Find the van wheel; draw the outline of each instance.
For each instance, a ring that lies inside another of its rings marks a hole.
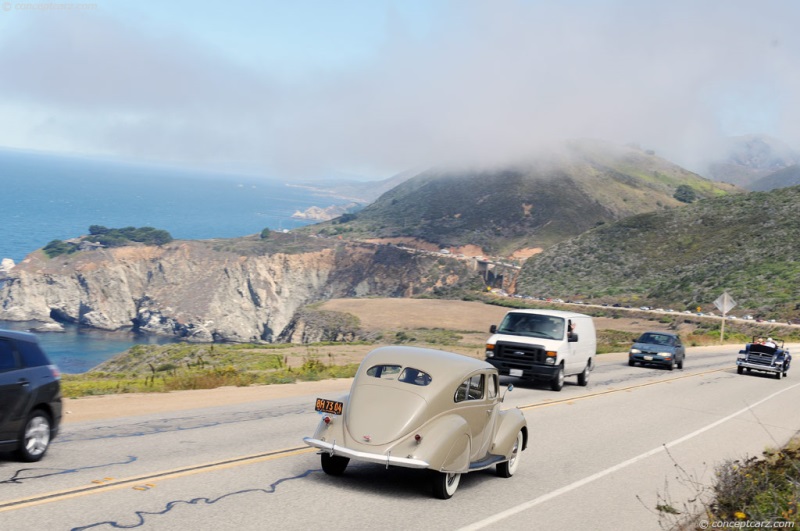
[[[559,391],[563,388],[564,382],[564,369],[563,364],[560,365],[557,373],[551,381],[551,389],[554,391]]]
[[[740,375],[744,373],[743,367],[739,366],[737,368],[737,373]]]
[[[588,362],[582,373],[579,374],[577,378],[578,385],[583,386],[587,386],[590,373],[590,367]]]

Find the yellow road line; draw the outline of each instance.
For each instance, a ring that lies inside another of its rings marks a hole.
[[[0,512],[34,506],[117,489],[130,486],[134,484],[161,479],[169,479],[187,476],[213,470],[219,470],[286,457],[308,453],[317,452],[317,448],[305,447],[295,447],[258,454],[185,467],[117,480],[106,477],[107,483],[96,484],[68,489],[26,498],[4,502],[0,502]]]
[[[731,368],[727,367],[726,368],[714,369],[697,373],[685,374],[670,378],[647,382],[619,388],[613,388],[605,390],[573,397],[522,406],[518,406],[518,409],[525,410],[567,403],[615,393],[628,391],[662,383],[666,383],[687,378],[698,376],[729,370]]]

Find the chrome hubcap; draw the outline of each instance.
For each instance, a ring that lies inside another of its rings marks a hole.
[[[28,453],[33,456],[41,455],[47,448],[50,440],[50,429],[48,421],[41,417],[36,417],[28,423],[26,428],[24,442],[25,447]]]

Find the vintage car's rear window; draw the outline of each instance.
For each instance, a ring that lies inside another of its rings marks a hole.
[[[369,376],[384,379],[389,379],[420,386],[425,386],[429,385],[432,379],[430,375],[423,371],[409,367],[405,368],[399,365],[377,365],[368,369],[366,373]]]

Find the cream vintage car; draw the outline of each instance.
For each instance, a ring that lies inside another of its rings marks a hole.
[[[323,415],[313,437],[303,438],[307,444],[320,449],[322,470],[331,475],[342,475],[351,459],[392,466],[433,470],[433,495],[447,500],[456,492],[462,474],[495,466],[499,477],[511,477],[518,468],[520,453],[527,447],[528,433],[526,420],[519,409],[500,409],[504,396],[500,391],[498,370],[486,362],[458,354],[438,350],[388,345],[371,351],[360,364],[349,394],[339,400],[317,399],[315,409]]]

